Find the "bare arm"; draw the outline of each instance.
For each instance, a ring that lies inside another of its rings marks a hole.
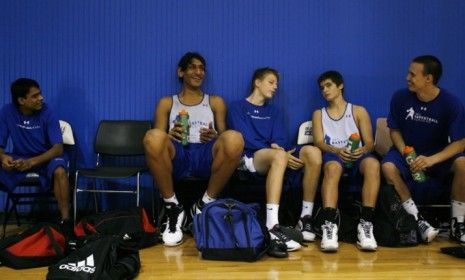
[[[403,151],[405,147],[406,146],[402,135],[399,129],[390,129],[390,136],[392,141],[394,145],[401,154],[403,154]]]
[[[63,155],[63,144],[54,144],[50,149],[43,153],[37,156],[29,158],[30,159],[20,159],[13,161],[15,169],[19,170],[20,171],[25,171],[29,170],[34,167],[39,166],[44,163],[50,161],[52,158]]]
[[[361,106],[353,106],[355,119],[356,120],[357,126],[361,134],[362,142],[363,140],[364,145],[351,153],[354,160],[358,159],[365,153],[372,152],[374,148],[374,142],[373,138],[371,120],[369,115],[365,108]]]
[[[219,134],[220,134],[225,131],[226,131],[226,117],[227,109],[224,101],[221,97],[217,96],[211,96],[210,99],[210,105],[211,105],[215,120],[215,127],[218,133]]]
[[[3,169],[9,171],[13,170],[14,167],[13,158],[5,153],[4,150],[5,149],[0,148],[0,161]]]
[[[418,155],[416,159],[411,163],[410,168],[414,172],[421,170],[425,170],[425,169],[434,165],[442,162],[449,159],[456,154],[464,151],[465,145],[465,138],[460,140],[455,141],[446,146],[444,149],[439,152],[428,157],[429,156]]]
[[[182,134],[183,130],[182,126],[180,122],[176,122],[173,128],[168,131],[169,127],[169,119],[170,111],[172,107],[172,96],[164,96],[158,103],[155,111],[154,120],[154,127],[163,131],[167,132],[170,138],[176,141],[180,142],[182,139]]]

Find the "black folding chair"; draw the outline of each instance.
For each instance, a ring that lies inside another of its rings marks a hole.
[[[77,222],[77,202],[78,193],[83,192],[88,192],[93,193],[94,197],[95,210],[98,211],[98,207],[96,193],[127,193],[136,195],[136,206],[139,206],[140,200],[140,178],[142,173],[148,170],[145,162],[138,161],[134,160],[144,155],[143,139],[146,133],[151,127],[151,121],[119,120],[104,120],[100,122],[97,132],[94,149],[97,155],[97,159],[95,168],[85,169],[78,169],[75,174],[75,183],[73,199],[74,205],[74,221]],[[123,189],[119,188],[97,187],[97,181],[116,180],[127,179],[133,177],[135,180],[135,185]],[[92,187],[78,185],[79,179],[90,178],[92,182]],[[132,165],[131,160],[136,163]]]

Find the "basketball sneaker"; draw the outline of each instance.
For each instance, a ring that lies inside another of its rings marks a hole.
[[[183,235],[182,228],[186,222],[186,217],[182,205],[173,203],[167,203],[165,206],[167,216],[167,220],[164,225],[164,229],[162,235],[162,239],[165,246],[177,246],[183,242]]]

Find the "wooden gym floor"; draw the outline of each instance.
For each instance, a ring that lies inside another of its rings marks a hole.
[[[339,252],[330,254],[320,252],[319,247],[319,242],[310,243],[308,247],[296,252],[291,252],[288,259],[277,259],[266,256],[262,259],[254,263],[213,261],[201,260],[192,237],[188,236],[183,244],[177,247],[165,247],[160,244],[140,251],[142,267],[138,279],[151,279],[155,280],[168,279],[309,279],[465,279],[465,259],[456,258],[440,253],[440,247],[458,246],[458,244],[450,242],[444,234],[428,245],[420,245],[416,247],[402,248],[394,248],[380,247],[377,252],[371,253],[358,251],[354,244],[340,243]],[[47,272],[47,268],[41,268],[22,270],[15,270],[0,266],[0,279],[11,279],[32,280],[45,279]],[[17,226],[9,226],[8,232],[12,233],[18,231]]]

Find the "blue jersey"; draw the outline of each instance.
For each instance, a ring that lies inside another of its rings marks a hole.
[[[449,143],[448,138],[453,142],[465,138],[465,114],[463,105],[459,99],[442,88],[439,95],[434,100],[427,102],[423,102],[419,100],[414,93],[404,89],[395,93],[391,99],[390,110],[388,118],[388,127],[394,129],[398,129],[402,134],[405,144],[409,146],[413,146],[418,154],[431,155],[440,151],[446,147]]]
[[[275,143],[287,150],[288,148],[287,135],[284,124],[284,116],[276,107],[268,103],[261,106],[253,105],[245,99],[232,103],[228,111],[228,128],[238,131],[242,134],[245,141],[244,154],[251,155],[256,151],[265,148],[270,148],[271,143]]]
[[[4,106],[0,112],[0,147],[5,149],[9,136],[13,144],[13,149],[12,153],[19,156],[32,157],[43,153],[50,149],[53,145],[62,143],[62,136],[58,120],[45,103],[41,110],[31,115],[23,115],[15,105],[11,103]]]

